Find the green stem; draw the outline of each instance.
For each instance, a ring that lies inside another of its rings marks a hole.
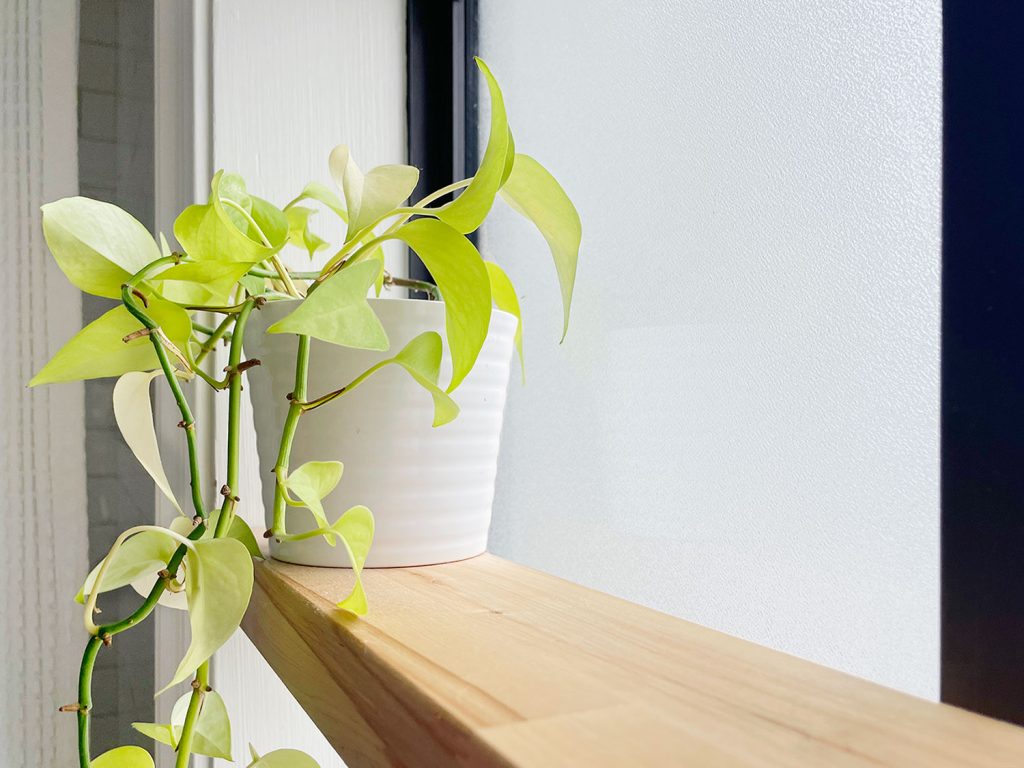
[[[205,661],[198,667],[193,685],[193,691],[189,702],[177,747],[176,768],[188,768],[192,745],[193,736],[196,724],[209,683],[209,661]]]
[[[87,644],[80,667],[78,701],[79,709],[77,713],[79,761],[80,768],[90,768],[90,738],[89,719],[92,707],[91,686],[93,672],[97,655],[102,644],[102,640],[98,637],[91,637]]]
[[[285,519],[286,503],[284,484],[288,472],[291,450],[299,419],[303,411],[302,402],[306,397],[307,391],[309,358],[310,352],[310,337],[299,335],[298,340],[295,379],[289,410],[283,428],[278,457],[274,470],[276,478],[272,531],[276,533],[286,533]]]
[[[209,335],[207,341],[202,344],[198,353],[195,359],[197,369],[206,356],[212,351],[220,339],[225,338],[226,335],[230,340],[230,334],[226,334],[228,330],[235,321],[237,315],[228,314],[221,322]],[[193,327],[197,327],[197,324],[193,322]]]

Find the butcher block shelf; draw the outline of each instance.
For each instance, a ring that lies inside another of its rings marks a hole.
[[[924,701],[556,578],[487,554],[465,561],[437,566],[364,572],[371,613],[361,620],[342,614],[333,605],[351,589],[352,572],[258,561],[253,598],[242,627],[350,768],[369,766],[584,766],[591,768],[634,766],[1024,766],[1024,729],[944,705]]]

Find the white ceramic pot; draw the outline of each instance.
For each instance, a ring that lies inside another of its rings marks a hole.
[[[375,516],[375,537],[366,567],[385,567],[423,565],[464,559],[485,552],[493,500],[500,435],[516,329],[515,316],[494,310],[489,334],[473,371],[452,395],[462,410],[452,423],[433,429],[433,399],[399,366],[385,366],[357,389],[301,418],[289,462],[292,469],[309,460],[338,460],[345,464],[340,485],[323,501],[327,518],[333,521],[352,505],[365,504]],[[246,354],[263,362],[249,374],[268,528],[271,522],[275,488],[271,471],[276,461],[281,429],[288,407],[287,396],[293,389],[297,337],[287,334],[264,334],[266,328],[295,308],[293,301],[271,302],[252,316],[246,336]],[[385,353],[348,349],[313,339],[307,391],[310,399],[343,386],[372,365],[393,355],[418,334],[431,329],[444,336],[444,303],[396,299],[369,299],[390,340],[391,349]],[[280,542],[271,539],[271,554],[276,559],[307,565],[349,567],[345,547],[330,547],[320,536],[305,540]],[[300,533],[316,527],[309,510],[288,506],[287,532]],[[442,387],[450,377],[450,362],[446,343],[441,376]]]

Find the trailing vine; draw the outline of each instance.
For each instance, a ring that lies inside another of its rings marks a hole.
[[[433,398],[435,427],[452,421],[460,410],[451,395],[472,369],[488,332],[492,306],[520,317],[518,299],[510,279],[499,266],[484,259],[466,235],[480,227],[498,196],[536,225],[550,246],[562,294],[565,334],[581,235],[579,216],[561,187],[536,160],[515,152],[499,87],[485,64],[477,60],[491,95],[491,127],[486,151],[476,174],[405,205],[418,180],[418,170],[405,165],[383,165],[363,174],[344,145],[331,152],[329,167],[340,193],[313,182],[281,209],[249,193],[240,176],[219,172],[213,177],[209,201],[182,210],[173,228],[180,249],[172,251],[161,234],[159,244],[134,218],[115,206],[85,198],[68,198],[43,206],[43,229],[52,253],[68,279],[86,293],[120,299],[120,305],[83,328],[32,378],[31,386],[115,375],[114,412],[126,442],[172,504],[181,511],[160,461],[149,390],[152,379],[161,379],[176,403],[187,449],[191,508],[165,526],[144,523],[122,532],[86,579],[77,598],[83,606],[87,640],[80,667],[77,700],[59,709],[77,714],[79,768],[153,768],[150,751],[124,745],[91,757],[92,682],[98,655],[121,633],[143,623],[158,606],[189,611],[191,643],[166,689],[190,681],[190,687],[174,706],[170,723],[132,723],[137,730],[174,750],[177,768],[187,768],[192,753],[231,759],[231,736],[226,704],[210,685],[210,657],[238,629],[253,587],[253,559],[263,557],[255,536],[240,514],[239,464],[243,384],[261,362],[245,358],[243,345],[249,319],[269,302],[289,302],[289,313],[266,330],[296,337],[294,381],[273,470],[274,502],[266,537],[296,541],[320,536],[343,545],[352,564],[354,585],[338,609],[359,615],[367,611],[360,573],[373,537],[373,514],[364,506],[354,506],[332,522],[320,502],[341,480],[341,463],[332,457],[292,467],[292,447],[304,416],[342,398],[387,365],[398,365]],[[391,345],[366,295],[403,287],[445,300],[445,336],[430,330],[329,393],[307,392],[315,341],[360,349],[386,351]],[[187,395],[189,388],[204,385],[227,394],[226,475],[215,506],[202,486],[196,422]],[[401,241],[420,256],[437,283],[395,277],[384,271],[383,243]],[[100,595],[128,585],[140,593],[140,605],[126,617],[96,624]],[[331,246],[308,228],[311,216],[325,210],[339,217],[347,231],[331,257],[317,256]],[[250,746],[251,768],[316,768],[313,759],[296,750],[278,750],[262,757]],[[281,254],[286,245],[303,249],[320,268],[288,269]],[[286,521],[297,507],[313,517],[315,525],[291,534]],[[229,347],[222,377],[210,370],[211,356],[219,343]],[[452,375],[445,387],[439,381],[443,353],[450,356]],[[446,195],[462,191],[449,203],[432,205]],[[221,316],[216,324],[200,321],[208,315]],[[522,357],[521,329],[515,340]]]

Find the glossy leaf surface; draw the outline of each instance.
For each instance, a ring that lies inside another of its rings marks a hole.
[[[356,506],[345,512],[330,528],[337,534],[348,551],[355,579],[353,588],[349,595],[340,601],[336,606],[357,615],[364,615],[367,611],[367,601],[361,578],[361,572],[373,540],[374,528],[374,518],[369,509],[364,506]]]
[[[91,761],[92,768],[154,768],[154,761],[150,754],[139,746],[123,746],[105,752]]]
[[[110,298],[120,298],[122,285],[134,274],[162,255],[153,237],[140,222],[117,206],[85,197],[69,197],[42,206],[42,222],[45,239],[60,268],[72,283],[84,292]]]
[[[443,222],[435,219],[423,218],[405,224],[392,235],[409,245],[421,259],[434,279],[444,298],[446,322],[446,334],[452,359],[453,373],[447,391],[451,392],[461,383],[472,368],[487,336],[491,312],[490,279],[479,252],[467,238]]]
[[[329,526],[321,501],[335,489],[341,479],[343,471],[343,463],[336,461],[313,461],[305,463],[290,473],[284,482],[285,489],[299,500],[288,497],[290,505],[304,506],[310,510],[320,528],[325,528]],[[332,546],[336,545],[334,535],[325,534],[326,541]]]
[[[291,333],[310,336],[328,342],[358,349],[384,350],[388,349],[388,340],[382,325],[366,300],[367,294],[380,272],[380,265],[374,261],[365,261],[347,267],[325,281],[301,302],[292,313],[269,327],[267,333]]]
[[[130,584],[142,576],[151,576],[155,578],[157,573],[166,567],[168,561],[178,546],[177,542],[170,537],[155,531],[143,531],[125,540],[114,552],[98,589],[101,594]],[[75,599],[80,605],[84,603],[93,590],[97,576],[102,565],[102,561],[92,569]]]
[[[564,317],[562,339],[567,332],[579,251],[582,235],[581,221],[575,207],[558,182],[542,165],[528,155],[518,154],[510,176],[501,190],[502,197],[512,208],[533,222],[548,243],[555,265],[561,291]]]
[[[525,381],[525,367],[522,342],[522,321],[520,305],[514,286],[508,276],[496,263],[488,261],[484,263],[489,274],[492,298],[495,305],[499,309],[515,316],[517,320],[517,327],[515,335],[515,345],[519,356],[521,369]]]
[[[454,200],[437,211],[436,215],[459,232],[466,233],[476,230],[486,217],[492,206],[496,195],[504,179],[511,136],[502,94],[499,85],[485,62],[477,57],[476,62],[487,83],[491,105],[490,125],[488,143],[479,168],[468,187]]]
[[[186,305],[218,306],[229,303],[233,289],[252,265],[242,262],[231,262],[206,261],[177,264],[157,274],[150,281],[156,290],[167,300]]]
[[[193,730],[192,753],[231,760],[231,735],[230,722],[226,708],[222,698],[216,691],[207,691],[204,696],[201,708]],[[176,750],[182,733],[188,707],[192,695],[191,691],[178,698],[173,708],[170,724],[132,723],[134,729]]]
[[[185,587],[192,635],[190,645],[170,682],[161,692],[191,676],[202,662],[206,661],[237,629],[250,599],[253,582],[252,560],[245,546],[231,538],[203,539],[196,542],[186,555]]]
[[[126,443],[142,466],[153,479],[157,487],[171,502],[177,510],[181,510],[168,481],[163,467],[153,420],[152,402],[150,396],[150,385],[153,379],[162,375],[162,370],[148,372],[128,372],[119,378],[113,390],[113,408],[116,422]]]
[[[346,241],[350,240],[358,231],[370,225],[380,217],[402,204],[410,195],[418,182],[419,170],[409,165],[383,165],[374,168],[364,175],[352,158],[348,146],[340,145],[331,152],[329,160],[330,171],[337,184],[343,189],[349,217]]]
[[[143,336],[124,343],[123,338],[141,328],[141,323],[123,306],[117,306],[88,325],[69,340],[30,382],[30,386],[59,382],[117,376],[127,372],[152,370],[159,367],[159,361],[148,337]],[[186,311],[172,304],[153,298],[147,312],[162,328],[173,343],[182,351],[191,336],[191,322]]]

